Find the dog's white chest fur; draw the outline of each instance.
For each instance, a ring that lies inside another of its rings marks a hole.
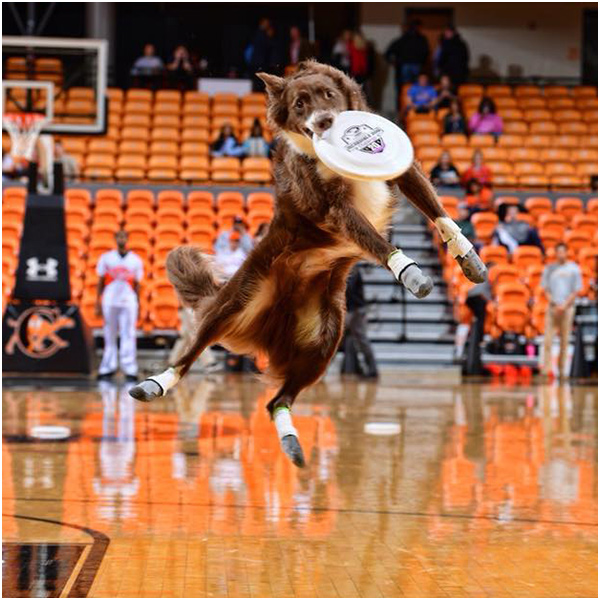
[[[364,181],[352,180],[353,195],[352,200],[356,209],[360,211],[375,228],[377,231],[381,231],[387,227],[392,213],[391,207],[392,203],[391,193],[387,184],[383,181]]]

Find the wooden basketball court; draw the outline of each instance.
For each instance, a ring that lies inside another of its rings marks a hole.
[[[499,383],[455,383],[429,371],[408,376],[385,375],[378,384],[332,375],[301,397],[294,414],[309,467],[298,471],[284,456],[264,408],[271,392],[252,378],[239,375],[188,378],[171,396],[149,405],[134,402],[122,385],[50,386],[37,381],[24,381],[3,391],[3,596],[8,597],[288,597],[597,596],[597,388],[582,386],[515,386]]]

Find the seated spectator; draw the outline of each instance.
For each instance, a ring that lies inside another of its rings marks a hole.
[[[426,113],[435,107],[435,105],[437,98],[437,93],[434,87],[429,82],[428,76],[422,72],[418,77],[417,82],[408,88],[408,97],[409,101],[406,107],[406,111],[413,110],[419,113]]]
[[[215,264],[222,275],[228,280],[234,275],[244,262],[248,254],[241,246],[241,237],[239,232],[234,230],[229,233],[228,238],[228,244],[219,248],[215,247]]]
[[[172,61],[166,66],[169,73],[169,78],[174,86],[180,89],[191,89],[193,85],[193,65],[187,48],[183,45],[180,45],[175,48]]]
[[[481,210],[490,210],[493,194],[490,188],[482,186],[479,180],[472,178],[467,181],[465,188],[465,201],[467,206],[474,212]]]
[[[532,227],[526,222],[518,219],[519,212],[526,210],[518,205],[508,204],[501,204],[498,210],[499,223],[492,237],[492,243],[505,246],[511,255],[517,247],[523,245],[539,247],[543,252],[544,248],[536,228]]]
[[[453,99],[450,103],[450,111],[444,118],[443,124],[444,134],[467,134],[467,128],[465,119],[461,107],[460,103],[457,99]]]
[[[471,222],[471,214],[468,206],[466,202],[461,202],[458,206],[458,216],[456,222],[464,236],[473,243],[476,238],[475,228]]]
[[[228,122],[222,126],[218,139],[212,144],[211,151],[211,155],[214,157],[239,157],[244,155],[244,148],[239,143],[234,133],[233,127]]]
[[[483,97],[479,105],[478,110],[469,121],[469,129],[472,134],[491,134],[498,136],[503,132],[503,122],[501,118],[496,112],[496,107],[494,101],[488,97]]]
[[[451,104],[456,98],[456,93],[450,77],[444,74],[440,79],[440,84],[437,93],[437,98],[435,106],[436,109],[449,108]]]
[[[76,181],[79,175],[79,166],[75,158],[66,153],[60,140],[56,140],[54,146],[54,162],[61,162],[63,170],[63,175],[66,181]]]
[[[133,65],[130,73],[135,76],[148,77],[153,77],[161,74],[164,67],[162,59],[155,55],[155,46],[149,43],[144,46],[143,55],[136,60]]]
[[[464,186],[470,179],[476,179],[480,183],[482,187],[491,187],[492,179],[492,171],[483,163],[483,155],[481,150],[477,150],[473,153],[472,164],[463,174],[462,179]]]
[[[254,245],[252,238],[247,232],[246,226],[242,218],[237,215],[234,219],[232,229],[221,232],[214,243],[215,251],[220,251],[224,250],[228,247],[231,233],[235,231],[240,235],[240,246],[247,254],[251,251]]]
[[[431,172],[431,180],[434,185],[442,187],[460,187],[460,176],[458,170],[452,163],[450,155],[448,151],[443,151],[437,164],[433,168]]]
[[[264,138],[263,129],[259,119],[257,117],[254,121],[249,135],[243,145],[243,152],[245,156],[252,157],[269,157],[270,145]]]

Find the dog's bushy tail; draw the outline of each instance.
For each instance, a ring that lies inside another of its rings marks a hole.
[[[180,246],[171,251],[167,256],[166,267],[169,280],[175,288],[183,304],[191,308],[195,308],[201,300],[215,295],[221,286],[217,280],[212,258],[193,246]]]

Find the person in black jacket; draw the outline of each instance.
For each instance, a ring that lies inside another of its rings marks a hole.
[[[364,355],[366,366],[365,378],[378,378],[378,372],[375,357],[367,333],[367,305],[364,295],[364,287],[362,277],[358,266],[355,266],[350,275],[347,282],[346,297],[347,306],[344,354],[344,365],[341,372],[361,372],[357,361],[359,351]]]
[[[393,41],[385,52],[385,57],[387,61],[395,67],[396,81],[398,96],[403,83],[410,83],[415,81],[417,77],[422,71],[429,57],[430,48],[426,38],[420,31],[420,21],[412,21],[403,35]]]
[[[465,82],[468,76],[469,50],[467,44],[453,27],[450,26],[445,29],[441,46],[438,64],[441,74],[449,76],[452,82],[457,85]]]

